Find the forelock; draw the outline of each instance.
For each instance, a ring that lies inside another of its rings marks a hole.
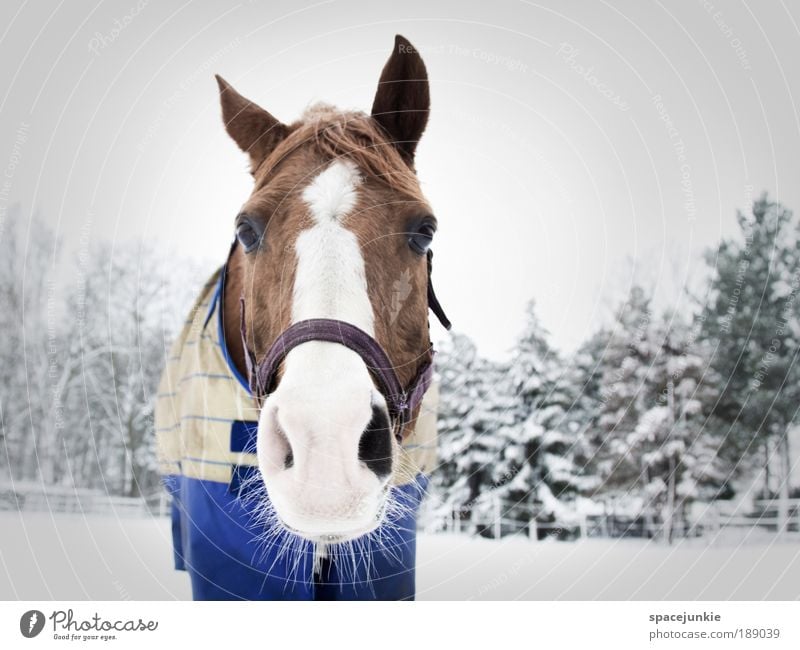
[[[373,177],[394,190],[403,193],[411,199],[424,201],[415,172],[403,159],[374,120],[362,112],[350,111],[340,111],[329,105],[318,103],[309,107],[298,122],[290,126],[290,134],[279,144],[256,171],[256,175],[264,182],[296,151],[307,146],[313,146],[323,157],[331,160],[345,158],[355,163],[363,175]]]

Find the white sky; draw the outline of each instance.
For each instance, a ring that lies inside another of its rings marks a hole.
[[[701,269],[697,252],[735,230],[734,211],[764,188],[793,208],[800,208],[800,127],[795,98],[800,98],[800,9],[783,3],[707,2],[315,2],[150,2],[128,19],[136,0],[90,4],[4,2],[0,10],[0,176],[14,162],[0,209],[18,201],[27,215],[33,206],[59,229],[66,247],[76,246],[86,223],[90,238],[161,240],[185,255],[221,264],[230,241],[234,215],[250,191],[246,162],[222,129],[213,72],[221,73],[243,93],[285,121],[292,121],[311,101],[325,100],[343,107],[369,109],[378,75],[398,31],[422,50],[431,80],[433,109],[428,130],[418,150],[418,172],[441,225],[435,244],[437,291],[457,328],[473,337],[485,355],[502,357],[521,328],[524,303],[532,297],[556,345],[569,351],[608,315],[611,299],[624,292],[634,273],[654,285],[665,304]],[[20,124],[27,123],[26,142],[15,145]]]

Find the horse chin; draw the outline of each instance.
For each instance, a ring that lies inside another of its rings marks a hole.
[[[338,544],[354,540],[369,534],[377,528],[377,525],[375,526],[335,533],[318,533],[300,530],[292,527],[281,520],[282,525],[288,532],[314,543],[319,544]]]
[[[368,535],[380,526],[384,522],[387,506],[387,499],[383,494],[378,508],[373,516],[366,520],[355,522],[336,520],[325,520],[308,517],[302,518],[288,517],[284,518],[280,513],[276,512],[277,518],[285,530],[292,534],[312,542],[322,544],[335,544],[350,541]]]

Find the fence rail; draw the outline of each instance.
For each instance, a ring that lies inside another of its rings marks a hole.
[[[121,517],[164,516],[169,513],[169,499],[165,490],[160,491],[146,497],[128,497],[108,495],[90,490],[49,486],[18,484],[12,485],[0,484],[0,510],[10,511],[68,513],[110,515]]]

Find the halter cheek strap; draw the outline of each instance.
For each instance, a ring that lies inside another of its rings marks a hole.
[[[403,434],[412,412],[421,402],[432,381],[433,371],[432,359],[434,352],[432,345],[428,349],[427,358],[419,367],[409,386],[402,386],[391,362],[384,350],[374,338],[356,326],[340,320],[321,318],[303,320],[293,324],[279,335],[261,361],[257,361],[247,343],[244,294],[240,298],[240,327],[251,393],[260,400],[275,390],[278,368],[291,350],[303,343],[314,341],[323,341],[341,344],[357,353],[365,362],[385,400],[398,442],[402,442]],[[428,283],[427,292],[429,307],[448,331],[451,325],[434,293],[431,280],[432,262],[432,253],[428,250]]]
[[[446,330],[450,330],[452,326],[436,296],[433,288],[432,279],[432,271],[433,251],[428,248],[427,255],[427,272],[428,276],[427,289],[427,296],[429,308],[436,316],[439,321]]]

